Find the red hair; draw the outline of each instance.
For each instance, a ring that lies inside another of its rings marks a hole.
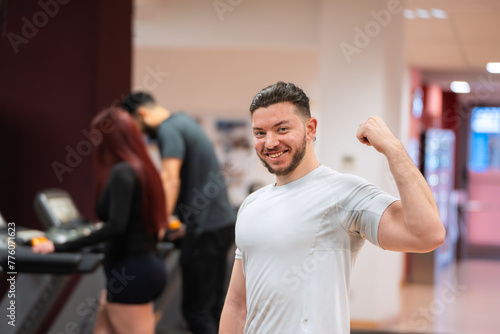
[[[155,233],[161,228],[167,227],[165,196],[160,176],[150,157],[145,145],[142,135],[130,114],[119,108],[109,108],[96,115],[90,125],[92,133],[99,132],[103,139],[96,147],[94,154],[95,184],[95,198],[96,202],[107,183],[113,165],[120,161],[127,161],[133,168],[141,186],[141,212],[143,221],[149,233]]]

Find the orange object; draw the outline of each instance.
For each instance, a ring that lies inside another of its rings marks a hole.
[[[180,228],[182,224],[180,220],[178,218],[176,219],[172,219],[172,217],[169,221],[169,228],[172,230],[176,230]]]
[[[31,239],[31,244],[33,245],[37,245],[42,243],[50,241],[45,237],[35,237]]]

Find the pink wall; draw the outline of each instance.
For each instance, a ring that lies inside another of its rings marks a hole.
[[[151,91],[160,103],[173,111],[182,110],[193,115],[210,115],[249,116],[248,110],[253,96],[263,88],[280,80],[295,83],[305,90],[311,99],[313,112],[317,95],[318,65],[318,54],[315,50],[301,49],[290,50],[246,49],[188,48],[174,47],[170,48],[136,47],[134,51],[133,88]],[[154,72],[159,73],[155,77]]]
[[[471,172],[469,175],[469,193],[468,222],[468,240],[470,244],[475,245],[500,246],[500,172],[485,172],[480,174]]]

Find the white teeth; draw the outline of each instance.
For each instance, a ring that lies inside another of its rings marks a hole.
[[[284,152],[280,152],[278,153],[274,154],[270,154],[268,155],[272,158],[275,158],[282,155]]]

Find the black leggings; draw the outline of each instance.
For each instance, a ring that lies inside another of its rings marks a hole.
[[[166,268],[162,260],[153,253],[149,253],[124,259],[118,262],[112,263],[105,262],[104,267],[107,278],[107,302],[130,304],[144,304],[155,300],[161,293],[166,285],[167,279]]]

